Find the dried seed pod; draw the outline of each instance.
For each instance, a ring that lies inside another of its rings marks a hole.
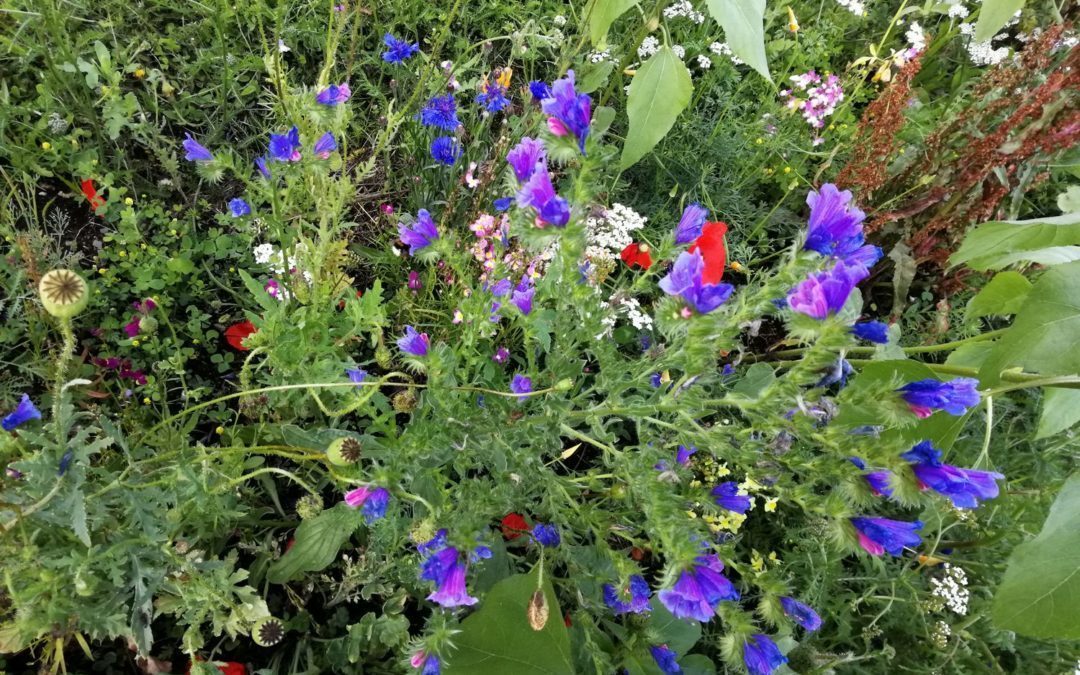
[[[272,616],[267,616],[256,620],[251,629],[251,636],[253,641],[258,645],[264,647],[268,647],[276,645],[284,638],[285,632],[284,626],[280,620]]]
[[[327,449],[327,456],[330,462],[335,465],[344,466],[350,465],[356,463],[360,458],[362,450],[362,445],[357,439],[349,437],[338,438],[331,442]]]
[[[40,297],[45,310],[54,317],[61,318],[71,318],[82,312],[88,304],[90,292],[87,282],[79,275],[71,270],[63,269],[54,269],[46,273],[42,278],[38,287]]]
[[[547,622],[549,617],[549,606],[545,595],[542,589],[537,589],[531,597],[527,606],[527,616],[529,624],[534,631],[539,631],[543,629]]]

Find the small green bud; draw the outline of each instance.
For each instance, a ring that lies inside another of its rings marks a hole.
[[[87,282],[79,275],[71,270],[63,269],[55,269],[48,272],[43,276],[39,284],[39,293],[43,306],[48,313],[57,318],[71,318],[82,312],[87,306],[89,300],[90,292]]]
[[[377,348],[374,355],[377,363],[382,369],[390,369],[392,365],[392,356],[390,351],[385,344],[380,344]]]
[[[322,498],[318,495],[308,494],[300,498],[296,504],[296,511],[299,517],[303,520],[308,520],[317,516],[322,512],[324,507]]]
[[[573,386],[573,382],[572,378],[564,378],[556,383],[554,389],[558,391],[569,391]]]
[[[272,616],[267,616],[256,620],[252,627],[251,632],[252,640],[258,645],[264,647],[268,647],[276,645],[284,638],[285,632],[285,628],[281,621]]]
[[[158,327],[158,321],[151,316],[143,316],[139,322],[139,329],[141,334],[149,335],[155,333]]]
[[[329,461],[333,464],[340,466],[345,466],[353,464],[359,460],[362,450],[362,445],[357,439],[349,437],[338,438],[331,442],[326,451]]]

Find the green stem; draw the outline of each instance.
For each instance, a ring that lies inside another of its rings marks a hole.
[[[66,445],[66,428],[61,422],[61,412],[64,388],[68,366],[76,345],[75,337],[70,318],[64,317],[59,320],[59,327],[63,340],[60,353],[57,358],[52,409],[52,420],[55,425],[58,445],[62,447]]]
[[[274,467],[266,467],[241,476],[228,482],[226,485],[230,487],[237,485],[257,476],[269,473],[272,473],[284,476],[298,484],[311,494],[318,496],[319,492],[294,474],[286,470]]]

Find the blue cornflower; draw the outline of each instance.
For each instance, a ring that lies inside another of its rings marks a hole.
[[[701,236],[702,230],[708,216],[708,210],[695,201],[686,206],[675,231],[675,244],[686,244],[692,242]]]
[[[546,98],[552,98],[552,91],[550,86],[545,82],[541,80],[534,80],[529,82],[528,86],[531,94],[534,99],[541,101]]]
[[[862,268],[850,267],[841,262],[831,270],[813,274],[798,284],[788,297],[788,305],[794,311],[819,320],[825,319],[828,315],[838,313],[842,308],[858,282],[866,277]]]
[[[535,524],[532,530],[533,537],[542,547],[556,547],[560,545],[561,541],[561,537],[558,529],[555,525],[541,524]]]
[[[538,162],[529,178],[521,187],[517,195],[517,203],[520,208],[531,207],[535,209],[540,220],[544,223],[560,227],[565,226],[570,219],[570,206],[568,202],[557,195],[551,181],[546,162]]]
[[[436,127],[449,131],[454,131],[460,124],[456,114],[456,103],[452,92],[444,96],[431,98],[417,115],[423,125]]]
[[[661,602],[676,618],[692,618],[702,622],[708,622],[715,614],[715,607],[719,602],[727,600],[738,600],[740,595],[731,582],[721,574],[725,566],[715,554],[697,556],[693,565],[682,571],[673,586],[657,593]]]
[[[292,162],[299,161],[301,157],[300,151],[301,145],[298,128],[294,126],[289,131],[284,134],[270,134],[269,150],[270,158],[275,161],[284,162]]]
[[[440,237],[435,224],[429,213],[426,209],[419,209],[416,222],[411,225],[407,225],[403,222],[398,224],[399,232],[399,237],[404,244],[408,245],[410,255],[415,255],[417,251],[421,250],[429,246]]]
[[[808,631],[813,632],[818,630],[822,626],[822,621],[819,615],[809,606],[791,597],[784,596],[780,598],[780,602],[785,615],[793,620]]]
[[[677,662],[678,655],[666,645],[659,646],[651,646],[650,651],[659,669],[666,675],[678,675],[684,672]]]
[[[351,91],[347,82],[340,85],[330,85],[326,88],[320,91],[316,96],[316,102],[322,105],[329,106],[334,106],[346,102],[351,96]]]
[[[507,160],[511,167],[519,184],[528,180],[532,175],[538,164],[545,159],[545,147],[541,140],[525,137],[507,154]]]
[[[398,64],[408,59],[420,50],[418,43],[411,44],[405,41],[397,39],[389,33],[385,33],[383,40],[384,44],[388,47],[387,51],[383,52],[382,57],[385,62],[394,64]]]
[[[228,207],[232,216],[235,217],[240,217],[248,215],[251,213],[251,207],[243,198],[234,198],[228,202]]]
[[[11,413],[4,417],[0,425],[6,431],[11,431],[27,421],[34,419],[41,419],[41,413],[35,406],[27,394],[23,394],[19,403]]]
[[[941,409],[952,415],[957,416],[965,414],[968,408],[975,406],[980,402],[980,396],[977,391],[978,383],[977,379],[960,377],[945,383],[931,378],[908,383],[897,390],[915,414],[921,418],[929,417],[935,409]]]
[[[369,524],[385,516],[386,511],[391,494],[385,488],[368,485],[353,489],[345,494],[344,501],[350,508],[361,508],[365,521]]]
[[[429,350],[430,342],[428,334],[417,332],[413,326],[409,325],[405,327],[405,335],[397,340],[397,346],[404,352],[413,356],[419,357],[423,357],[427,355]]]
[[[351,382],[358,384],[363,383],[369,373],[366,370],[357,368],[358,369],[347,369],[345,371]]]
[[[923,486],[930,488],[948,498],[955,507],[968,509],[977,507],[980,501],[998,497],[999,490],[996,480],[1005,478],[1001,473],[962,468],[942,463],[941,458],[942,453],[928,441],[922,441],[900,457],[911,462],[913,473]]]
[[[266,157],[259,157],[254,160],[255,166],[262,177],[268,180],[271,178],[271,174]]]
[[[746,494],[740,494],[740,489],[737,483],[733,481],[729,481],[720,484],[712,490],[711,495],[717,505],[727,510],[740,514],[745,514],[750,509],[751,503],[751,498]]]
[[[494,200],[493,205],[494,209],[498,212],[503,212],[509,209],[513,202],[514,201],[513,197],[503,197]]]
[[[814,251],[824,256],[835,256],[843,259],[863,246],[864,238],[862,224],[866,214],[851,203],[852,195],[851,191],[840,191],[833,183],[823,184],[820,191],[810,191],[806,201],[810,208],[810,213],[807,236],[804,249]]]
[[[697,453],[697,448],[694,446],[679,445],[677,451],[676,458],[676,462],[683,467],[688,467],[692,456]]]
[[[754,634],[743,642],[743,657],[744,663],[750,675],[769,675],[782,665],[789,661],[781,652],[771,638],[762,634]]]
[[[489,112],[497,112],[505,108],[510,105],[510,101],[506,96],[506,89],[499,83],[494,82],[487,85],[483,91],[476,98],[476,103],[483,106]]]
[[[878,344],[888,344],[888,326],[884,323],[876,321],[868,321],[854,324],[851,328],[851,332],[856,338]]]
[[[860,546],[871,555],[879,556],[886,551],[892,555],[897,556],[901,555],[905,546],[912,547],[917,546],[922,542],[921,538],[915,531],[922,528],[921,521],[910,522],[898,521],[884,518],[862,517],[854,517],[849,520],[855,528]]]
[[[445,165],[452,166],[462,154],[462,149],[459,143],[454,137],[448,136],[439,136],[433,140],[430,146],[430,153],[432,158],[438,162]]]
[[[533,388],[531,378],[520,374],[515,374],[512,379],[509,388],[512,393],[519,394],[518,401],[521,402],[528,399],[528,395],[532,392]]]
[[[575,89],[575,78],[573,70],[569,70],[566,77],[555,81],[551,89],[551,96],[544,98],[541,102],[542,111],[549,116],[548,123],[549,130],[557,136],[564,136],[571,133],[576,136],[580,151],[584,153],[586,139],[591,121],[591,98],[586,94],[578,94]]]
[[[668,275],[659,282],[659,286],[666,294],[681,297],[696,311],[701,314],[706,314],[716,309],[730,297],[734,289],[732,285],[725,283],[710,284],[704,283],[702,277],[706,265],[700,250],[696,250],[692,253],[681,252]]]
[[[620,615],[628,613],[643,613],[648,612],[652,609],[650,601],[651,591],[647,582],[639,575],[632,575],[622,593],[629,600],[625,601],[620,598],[620,594],[612,584],[604,584],[602,589],[604,602],[609,606],[615,615]]]
[[[212,153],[197,141],[194,138],[190,133],[186,133],[186,139],[181,143],[186,152],[185,159],[189,161],[204,162],[210,162],[214,160]]]
[[[316,142],[312,149],[315,156],[321,159],[328,159],[331,153],[338,148],[333,133],[328,131],[321,136]]]

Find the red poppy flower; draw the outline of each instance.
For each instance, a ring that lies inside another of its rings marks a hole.
[[[571,618],[569,613],[564,613],[564,623],[565,627],[569,628],[572,627],[572,623]]]
[[[646,244],[631,243],[624,248],[620,255],[625,264],[632,269],[637,265],[646,270],[652,266],[653,262],[650,251],[650,247]]]
[[[247,675],[247,669],[244,664],[237,662],[212,662],[224,675]],[[192,669],[190,662],[189,664],[186,673],[190,675]],[[196,661],[205,661],[200,657],[196,657]]]
[[[727,225],[723,222],[707,222],[702,229],[702,233],[694,243],[690,246],[689,251],[700,250],[705,263],[705,267],[702,277],[703,282],[709,284],[715,284],[721,281],[726,263],[726,256],[725,235],[727,231]]]
[[[100,197],[91,179],[87,179],[81,182],[81,188],[84,195],[88,200],[95,211],[105,205],[105,201]]]
[[[517,513],[510,513],[501,520],[501,527],[503,535],[506,540],[514,540],[529,532],[531,528],[523,516]]]
[[[247,320],[233,324],[225,330],[225,338],[229,345],[239,351],[249,351],[249,348],[243,345],[243,341],[249,336],[257,331],[256,327],[250,321]]]

